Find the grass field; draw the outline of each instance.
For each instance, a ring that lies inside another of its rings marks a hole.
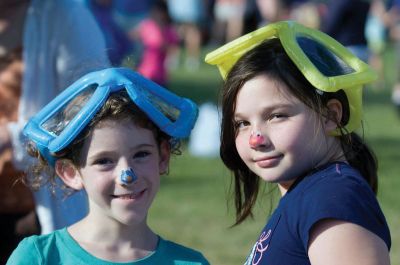
[[[245,258],[260,230],[265,223],[269,209],[269,198],[262,199],[267,205],[258,205],[255,215],[254,220],[249,220],[239,226],[231,228],[234,218],[234,208],[226,202],[229,198],[230,176],[218,158],[198,158],[190,156],[186,151],[183,155],[173,158],[169,175],[163,178],[161,189],[151,210],[149,218],[151,226],[164,237],[192,247],[202,251],[212,264],[225,265],[243,264]],[[380,184],[378,198],[390,226],[392,237],[391,259],[393,265],[400,265],[400,175],[400,118],[391,105],[389,88],[379,90],[369,87],[365,92],[365,137],[378,156]],[[202,65],[199,71],[192,73],[180,69],[173,72],[170,88],[182,95],[192,98],[198,103],[209,101],[217,102],[218,91],[221,82],[216,69],[210,66]],[[389,86],[393,79],[393,67],[388,67],[386,74]]]

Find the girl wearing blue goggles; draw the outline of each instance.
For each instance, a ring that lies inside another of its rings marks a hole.
[[[147,213],[160,187],[160,176],[168,171],[170,157],[171,153],[179,153],[179,139],[189,135],[197,116],[197,107],[192,101],[178,96],[139,75],[131,70],[122,68],[111,68],[86,75],[74,83],[30,120],[23,133],[32,141],[31,153],[39,158],[38,164],[31,173],[27,183],[41,185],[45,176],[50,175],[51,181],[57,175],[71,191],[84,189],[88,196],[88,213],[82,220],[68,227],[49,234],[25,239],[12,254],[7,264],[37,264],[45,259],[45,264],[97,264],[136,263],[139,259],[141,264],[174,264],[178,262],[189,264],[209,264],[201,253],[166,240],[155,233],[147,224]]]

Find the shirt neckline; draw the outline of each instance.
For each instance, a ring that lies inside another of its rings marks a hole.
[[[155,250],[151,252],[146,256],[140,259],[128,262],[114,262],[105,260],[97,257],[88,252],[71,236],[66,227],[60,230],[59,229],[59,234],[63,242],[71,253],[77,258],[88,264],[105,265],[133,265],[137,264],[142,261],[147,260],[153,257],[161,248],[163,244],[162,243],[163,239],[157,235],[158,239],[157,245]]]

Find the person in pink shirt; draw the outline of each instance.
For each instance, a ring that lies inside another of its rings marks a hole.
[[[138,26],[138,27],[132,30],[130,36],[141,44],[142,47],[141,56],[137,66],[137,71],[146,77],[163,86],[167,87],[168,79],[168,68],[166,63],[168,55],[178,49],[179,42],[179,38],[177,33],[171,22],[168,12],[167,5],[162,1],[157,1],[153,6],[150,17],[142,21]]]

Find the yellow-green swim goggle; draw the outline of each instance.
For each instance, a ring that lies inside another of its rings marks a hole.
[[[217,65],[224,80],[231,69],[240,57],[266,39],[278,38],[287,54],[309,82],[317,89],[324,92],[335,92],[341,89],[344,91],[348,99],[350,116],[345,128],[347,132],[351,132],[361,126],[362,106],[362,86],[377,79],[377,74],[372,70],[370,66],[359,59],[338,42],[326,34],[317,30],[305,27],[293,21],[282,21],[276,23],[270,24],[230,42],[207,55],[205,61],[210,64]],[[313,60],[308,55],[310,51],[309,47],[305,47],[304,39],[307,39],[307,43],[314,43],[315,47],[311,49]],[[324,68],[329,67],[335,68],[328,74],[320,70],[319,63],[324,64]],[[318,50],[322,47],[325,51],[325,56],[318,61]],[[330,66],[329,60],[333,62]],[[328,50],[329,57],[326,56]],[[339,134],[337,130],[334,134]]]

